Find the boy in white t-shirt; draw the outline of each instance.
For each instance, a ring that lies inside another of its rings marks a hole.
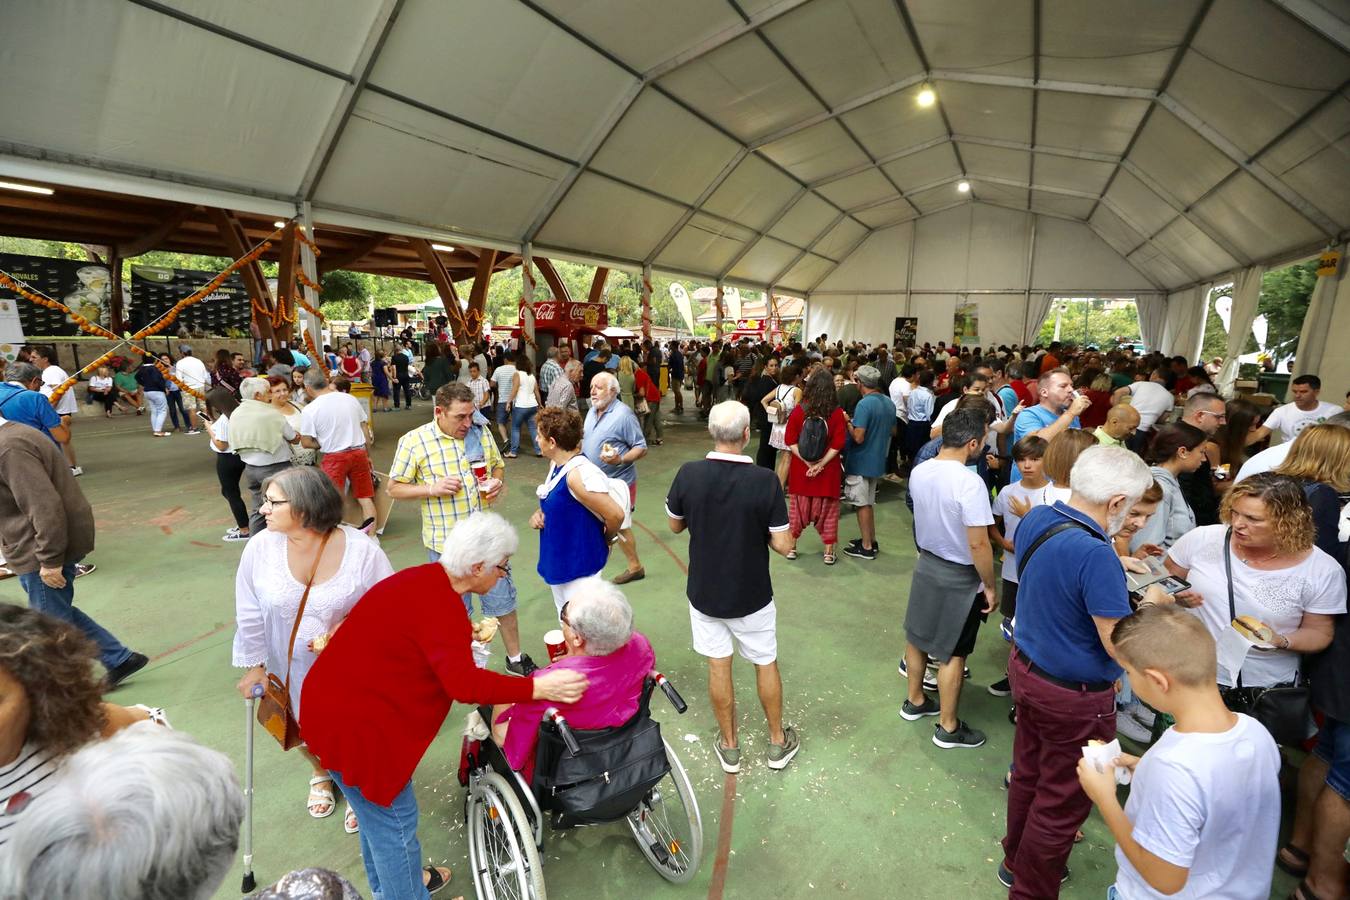
[[[1173,606],[1142,605],[1138,611],[1117,622],[1112,631],[1113,654],[1124,667],[1138,696],[1157,710],[1171,714],[1176,722],[1142,758],[1122,754],[1114,762],[1133,771],[1130,795],[1123,810],[1118,801],[1114,766],[1100,772],[1087,760],[1079,761],[1078,776],[1084,791],[1096,805],[1117,843],[1118,874],[1107,897],[1122,900],[1165,897],[1263,900],[1269,896],[1280,821],[1279,752],[1268,732],[1255,719],[1227,710],[1218,692],[1215,643],[1200,620]]]
[[[1010,484],[1000,490],[992,505],[995,524],[989,527],[990,541],[1004,552],[1001,576],[1000,606],[1005,637],[1010,636],[1015,613],[1018,581],[1014,551],[1015,532],[1023,516],[1035,506],[1052,504],[1058,498],[1054,488],[1043,472],[1043,458],[1049,442],[1036,435],[1026,435],[1012,447],[1012,457],[1022,474],[1021,480]],[[1011,692],[1006,677],[988,689],[996,696],[1008,696]]]

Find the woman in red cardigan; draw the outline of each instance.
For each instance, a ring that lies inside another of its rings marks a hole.
[[[406,569],[376,584],[357,602],[311,668],[303,689],[301,731],[309,748],[329,771],[361,822],[361,848],[371,891],[385,900],[423,900],[450,880],[448,868],[421,867],[422,854],[416,831],[418,810],[410,778],[449,713],[452,702],[499,704],[544,699],[562,703],[576,703],[586,687],[586,676],[574,671],[550,671],[528,680],[477,669],[471,654],[471,626],[460,597],[468,592],[484,595],[509,568],[508,561],[519,541],[510,524],[494,513],[478,512],[456,526],[448,537],[440,562]]]

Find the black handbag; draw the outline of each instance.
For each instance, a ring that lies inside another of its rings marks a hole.
[[[1222,699],[1229,710],[1251,716],[1267,729],[1277,744],[1287,746],[1297,746],[1311,734],[1312,726],[1310,688],[1297,682],[1269,687],[1251,687],[1242,685],[1239,670],[1234,687],[1220,688]],[[1231,560],[1231,528],[1224,536],[1224,559],[1230,620],[1236,619]]]

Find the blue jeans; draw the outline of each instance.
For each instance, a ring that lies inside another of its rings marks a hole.
[[[515,405],[511,410],[510,441],[510,453],[515,454],[519,452],[521,426],[526,424],[535,453],[539,454],[540,450],[537,438],[537,428],[535,420],[535,416],[538,411],[538,407],[521,408]]]
[[[473,615],[473,597],[478,596],[481,613],[485,616],[499,617],[516,611],[518,596],[516,588],[510,575],[506,574],[498,578],[497,582],[486,594],[478,595],[468,593],[462,594],[462,601],[469,616]],[[441,552],[427,548],[429,562],[440,562]]]
[[[41,580],[39,571],[19,575],[20,583],[27,595],[30,608],[74,625],[97,645],[101,661],[105,667],[110,670],[123,663],[131,656],[131,652],[114,636],[81,610],[73,606],[74,592],[75,562],[64,564],[61,572],[66,581],[65,587],[59,589],[51,588]]]
[[[425,900],[430,896],[422,881],[422,853],[417,835],[418,809],[411,779],[387,807],[366,800],[359,790],[346,784],[337,770],[329,770],[332,777],[356,815],[360,826],[360,846],[368,880],[374,900]]]
[[[157,432],[163,432],[169,409],[165,392],[159,391],[144,391],[144,397],[150,408],[150,415],[152,431]]]

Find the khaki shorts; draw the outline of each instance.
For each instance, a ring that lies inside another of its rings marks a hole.
[[[184,390],[180,392],[181,399],[184,409],[188,412],[196,411],[201,412],[205,412],[205,401]]]
[[[843,493],[845,501],[856,507],[875,505],[878,479],[855,475],[846,475],[844,479],[844,488]]]

